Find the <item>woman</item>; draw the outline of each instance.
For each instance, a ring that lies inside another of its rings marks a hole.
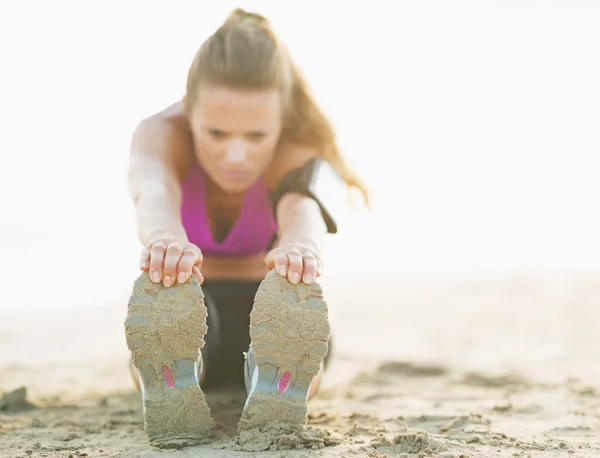
[[[328,166],[335,171],[342,185],[359,189],[367,197],[364,187],[346,165],[339,152],[331,126],[310,95],[306,83],[264,17],[238,9],[202,44],[189,70],[184,100],[140,122],[132,138],[129,175],[130,189],[136,207],[138,234],[144,246],[139,267],[144,272],[136,282],[126,323],[127,341],[133,357],[134,380],[141,380],[147,431],[157,445],[171,440],[192,444],[208,434],[212,423],[201,389],[245,383],[249,393],[241,425],[252,426],[272,418],[298,423],[306,422],[306,403],[317,391],[321,364],[328,350],[327,309],[315,280],[321,275],[324,236],[337,230],[327,196],[319,194],[317,186]],[[207,322],[206,345],[202,347]]]

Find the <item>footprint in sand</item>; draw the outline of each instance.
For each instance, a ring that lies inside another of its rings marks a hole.
[[[369,385],[374,388],[382,386],[398,387],[398,378],[404,379],[411,378],[427,378],[442,377],[448,373],[447,369],[441,366],[399,361],[383,361],[374,372],[361,372],[353,380],[352,385]],[[359,399],[364,402],[371,402],[395,396],[394,390],[389,390],[385,392],[377,389],[377,392],[368,394]]]
[[[582,437],[598,437],[599,432],[596,430],[595,432],[592,428],[585,426],[567,426],[563,427],[556,427],[549,430],[546,434],[552,436],[569,437],[573,436]]]
[[[438,377],[446,375],[448,372],[446,368],[436,365],[431,365],[397,361],[386,361],[379,365],[377,372],[406,377]]]
[[[496,376],[483,374],[476,372],[468,372],[458,383],[470,386],[490,388],[521,387],[527,387],[532,384],[518,374],[510,373]]]

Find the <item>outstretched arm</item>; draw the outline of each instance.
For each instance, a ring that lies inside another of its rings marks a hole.
[[[287,193],[282,196],[277,205],[276,211],[278,227],[278,246],[267,255],[267,268],[276,270],[281,276],[286,276],[290,282],[296,284],[301,281],[307,284],[312,284],[317,277],[321,275],[323,268],[322,255],[327,227],[323,219],[320,206],[313,198],[297,193]]]
[[[326,196],[322,194],[323,184],[331,190],[333,182],[326,162],[322,160],[313,151],[301,148],[291,149],[280,152],[274,162],[274,174],[277,179],[273,194],[278,230],[277,246],[268,254],[266,261],[268,269],[275,269],[281,276],[286,276],[290,282],[296,284],[301,281],[310,285],[322,274],[323,268],[322,258],[326,233],[336,233],[337,228],[324,201]]]
[[[141,255],[140,264],[141,270],[148,271],[153,282],[162,282],[167,288],[177,281],[185,283],[192,273],[202,282],[202,277],[199,270],[202,259],[200,249],[189,242],[180,217],[181,196],[180,179],[188,164],[190,153],[190,141],[176,104],[163,112],[145,119],[139,123],[132,137],[129,171],[129,189],[136,208],[137,231],[144,248]]]
[[[181,203],[181,193],[174,156],[183,145],[178,145],[178,134],[168,121],[157,117],[151,117],[140,122],[135,130],[132,138],[129,168],[129,188],[136,210],[137,231],[140,241],[145,245],[149,243],[155,234],[159,232],[168,233],[176,237],[185,237],[185,233],[180,217],[179,207]]]

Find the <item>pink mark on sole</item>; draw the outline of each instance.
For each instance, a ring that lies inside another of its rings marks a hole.
[[[291,375],[289,372],[285,372],[280,378],[278,385],[278,389],[279,393],[283,393],[287,388],[288,387],[291,380]]]
[[[163,366],[163,371],[162,369],[163,377],[163,378],[165,382],[169,387],[169,388],[173,388],[175,384],[174,377],[172,370],[166,366]]]

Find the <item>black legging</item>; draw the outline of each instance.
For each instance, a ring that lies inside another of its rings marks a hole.
[[[243,365],[244,361],[243,353],[247,351],[250,343],[249,329],[250,317],[255,295],[260,283],[259,281],[223,280],[206,281],[201,285],[205,296],[205,303],[208,310],[207,324],[209,329],[205,337],[206,344],[202,350],[203,362],[206,366],[206,377],[202,385],[204,389],[228,387],[244,387]],[[331,354],[331,338],[328,353],[325,359],[326,365]]]

